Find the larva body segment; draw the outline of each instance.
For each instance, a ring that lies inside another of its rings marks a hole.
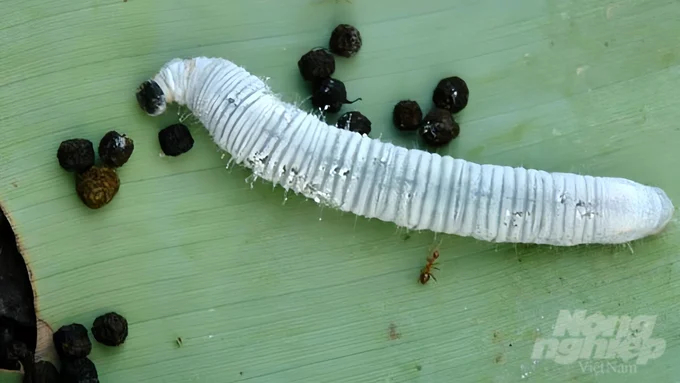
[[[485,241],[546,244],[564,246],[592,243],[610,244],[623,243],[658,233],[669,223],[674,211],[673,204],[661,189],[618,178],[596,177],[475,163],[414,149],[410,150],[328,125],[315,116],[281,100],[257,77],[225,59],[200,57],[189,59],[175,59],[167,63],[153,79],[144,83],[137,94],[160,88],[166,101],[186,105],[203,124],[219,147],[232,155],[233,161],[252,170],[255,176],[282,186],[326,206],[370,218],[375,218],[414,230],[424,230],[472,237]],[[150,100],[139,105],[150,115],[158,115],[166,108],[164,103],[149,108]]]

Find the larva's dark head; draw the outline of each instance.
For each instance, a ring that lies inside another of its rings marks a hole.
[[[150,116],[157,116],[165,112],[167,105],[165,95],[163,91],[158,84],[153,80],[146,80],[138,88],[136,92],[136,99],[141,109]]]

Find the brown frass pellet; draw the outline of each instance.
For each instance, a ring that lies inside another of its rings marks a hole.
[[[34,378],[30,383],[59,383],[60,381],[59,373],[56,367],[50,362],[45,360],[42,360],[35,363],[35,374]]]
[[[98,372],[94,363],[88,357],[83,357],[81,358],[67,360],[62,363],[60,377],[62,383],[99,383]]]
[[[159,143],[164,154],[170,156],[178,156],[189,151],[194,146],[194,140],[187,126],[183,124],[180,123],[169,126],[161,130],[158,134]]]
[[[323,112],[334,113],[339,112],[343,104],[351,104],[362,99],[359,98],[351,102],[347,100],[347,94],[345,85],[342,81],[332,78],[327,78],[314,82],[311,101],[313,106]]]
[[[305,81],[317,81],[326,78],[331,77],[335,71],[335,58],[330,52],[322,48],[317,48],[309,51],[302,56],[301,57],[298,62],[298,67],[302,76]]]
[[[61,167],[67,171],[80,173],[90,168],[95,162],[95,153],[93,144],[90,140],[79,138],[75,138],[60,142],[57,154],[58,161]]]
[[[469,90],[465,81],[459,77],[455,76],[441,79],[435,88],[432,98],[433,102],[439,108],[445,109],[453,113],[457,113],[464,109],[468,103],[469,95]]]
[[[371,131],[371,121],[364,115],[358,111],[351,111],[344,114],[338,118],[336,125],[338,128],[355,132],[362,134],[369,135]]]
[[[459,124],[454,119],[450,111],[435,107],[430,110],[421,123],[418,132],[425,143],[430,146],[436,147],[445,145],[457,137],[460,132]]]
[[[332,31],[329,42],[329,47],[332,52],[340,56],[348,58],[357,54],[362,46],[362,38],[358,29],[352,25],[346,24],[340,24]]]
[[[124,343],[128,335],[128,321],[122,316],[115,312],[110,312],[99,316],[94,321],[91,331],[96,341],[107,346],[115,347]]]
[[[115,131],[108,131],[102,138],[99,143],[98,152],[100,158],[103,163],[111,167],[121,167],[129,160],[134,150],[134,143],[132,139]]]
[[[82,324],[75,323],[74,323],[60,327],[53,335],[53,342],[56,350],[59,356],[62,361],[72,359],[76,359],[85,357],[89,355],[92,348],[92,344],[88,336],[88,331]]]
[[[423,116],[422,109],[416,101],[410,100],[401,100],[393,107],[393,123],[399,130],[406,131],[412,131],[417,130],[421,123]]]
[[[111,168],[103,166],[93,166],[84,173],[76,175],[76,192],[83,203],[91,209],[98,209],[110,203],[117,193],[120,186],[120,180],[115,170]]]

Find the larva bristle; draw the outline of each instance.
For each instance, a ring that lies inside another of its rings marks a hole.
[[[180,123],[184,123],[186,120],[191,114],[189,113],[185,113],[181,115],[180,115],[178,119],[178,120]]]
[[[626,245],[627,247],[630,251],[633,256],[635,254],[635,252],[630,242],[626,242]]]
[[[234,164],[234,158],[232,157],[230,157],[225,167],[227,170],[231,170]]]

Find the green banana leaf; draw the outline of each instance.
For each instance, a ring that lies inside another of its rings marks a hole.
[[[351,23],[360,29],[364,43],[360,53],[352,59],[337,58],[336,77],[347,83],[348,99],[363,98],[342,110],[360,110],[374,122],[371,136],[411,148],[424,146],[415,134],[400,134],[391,123],[392,106],[401,99],[415,99],[426,109],[438,79],[458,74],[470,85],[470,104],[458,117],[462,134],[440,153],[476,162],[625,178],[663,188],[673,201],[680,200],[678,172],[680,60],[680,3],[672,0],[519,0],[424,0],[239,0],[152,0],[2,1],[0,101],[2,138],[0,148],[0,203],[13,224],[32,278],[38,317],[54,330],[75,321],[89,328],[97,315],[116,310],[129,320],[129,336],[123,347],[111,348],[95,343],[90,358],[96,364],[101,382],[567,382],[672,382],[680,375],[679,258],[680,233],[674,221],[663,234],[621,246],[579,246],[571,248],[490,243],[428,232],[408,232],[391,224],[329,210],[266,183],[247,181],[248,171],[228,164],[199,123],[190,125],[196,142],[192,151],[175,158],[161,156],[157,133],[187,111],[174,109],[157,119],[146,116],[137,106],[134,93],[138,85],[174,57],[222,56],[263,77],[285,99],[309,108],[309,90],[298,72],[297,59],[312,47],[327,46],[331,31],[338,23]],[[650,338],[664,340],[666,349],[643,365],[633,360],[585,358],[566,363],[531,356],[537,340],[553,337],[560,309],[609,316],[657,316]],[[60,141],[79,137],[97,142],[110,129],[132,137],[136,150],[119,172],[122,185],[114,200],[102,209],[90,211],[76,196],[73,176],[60,168],[55,155]],[[441,242],[438,279],[422,286],[416,280],[432,248]],[[2,372],[0,382],[19,382],[22,374]],[[47,345],[38,355],[57,362]],[[49,344],[49,331],[41,332],[42,346]]]

